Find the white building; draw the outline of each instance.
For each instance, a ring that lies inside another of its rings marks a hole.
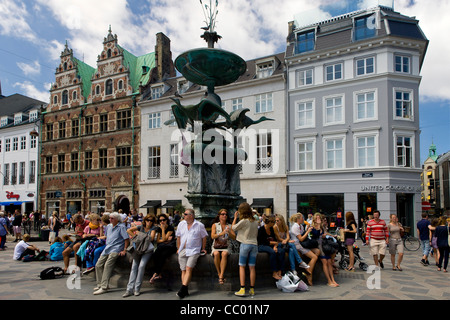
[[[247,116],[257,121],[262,116],[275,120],[262,122],[248,128],[244,138],[240,137],[238,142],[248,154],[249,158],[241,164],[241,196],[258,211],[286,214],[285,136],[285,80],[284,53],[274,55],[247,61],[247,70],[235,83],[215,88],[215,92],[221,97],[223,107],[228,113],[239,108],[248,108]],[[187,192],[188,172],[189,168],[182,165],[180,157],[182,142],[180,131],[176,125],[168,126],[163,124],[172,117],[171,107],[174,103],[170,98],[174,98],[176,92],[182,96],[181,105],[198,104],[207,89],[187,81],[182,77],[176,77],[152,85],[147,91],[139,105],[141,109],[141,174],[139,190],[140,208],[148,208],[149,212],[159,213],[164,207],[163,212],[170,212],[175,204],[180,203],[186,207],[191,207],[185,196]]]
[[[13,213],[15,209],[19,209],[23,213],[28,213],[37,209],[38,189],[38,169],[39,139],[38,135],[39,129],[40,112],[42,107],[45,107],[46,103],[19,94],[15,94],[7,97],[0,98],[0,170],[2,174],[0,181],[1,190],[0,193],[0,204],[2,210]]]

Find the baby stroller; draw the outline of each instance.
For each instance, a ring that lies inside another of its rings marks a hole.
[[[348,268],[350,260],[349,259],[349,253],[347,247],[343,241],[342,242],[340,238],[338,235],[337,240],[337,241],[339,245],[338,253],[340,253],[341,257],[340,261],[339,262],[339,268],[344,269]],[[368,267],[368,264],[363,261],[364,259],[360,254],[360,248],[356,245],[354,243],[353,247],[353,251],[355,260],[354,265],[356,266],[359,262],[359,268],[365,271],[367,271]]]

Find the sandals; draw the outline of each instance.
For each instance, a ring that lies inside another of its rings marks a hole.
[[[344,270],[351,272],[355,272],[355,268],[353,267],[351,268],[347,268]]]
[[[161,275],[157,275],[156,272],[151,279],[149,281],[152,285],[155,281],[156,280],[161,279],[162,277]]]
[[[219,276],[219,284],[224,284],[226,280],[225,278],[220,278]]]
[[[401,271],[403,271],[402,268],[401,268],[398,266],[396,266],[396,270]]]

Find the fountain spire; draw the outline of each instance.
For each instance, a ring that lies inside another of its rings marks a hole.
[[[206,26],[201,28],[201,29],[205,30],[204,34],[200,36],[208,43],[208,48],[214,48],[214,43],[218,42],[218,40],[222,38],[215,30],[217,20],[218,8],[217,10],[218,4],[218,0],[209,0],[209,5],[200,0],[200,3],[202,7],[205,18],[205,22]]]

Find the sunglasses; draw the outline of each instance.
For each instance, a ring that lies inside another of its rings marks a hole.
[[[227,213],[220,213],[220,215],[227,215]]]
[[[159,222],[166,221],[168,220],[166,219],[159,219]]]

